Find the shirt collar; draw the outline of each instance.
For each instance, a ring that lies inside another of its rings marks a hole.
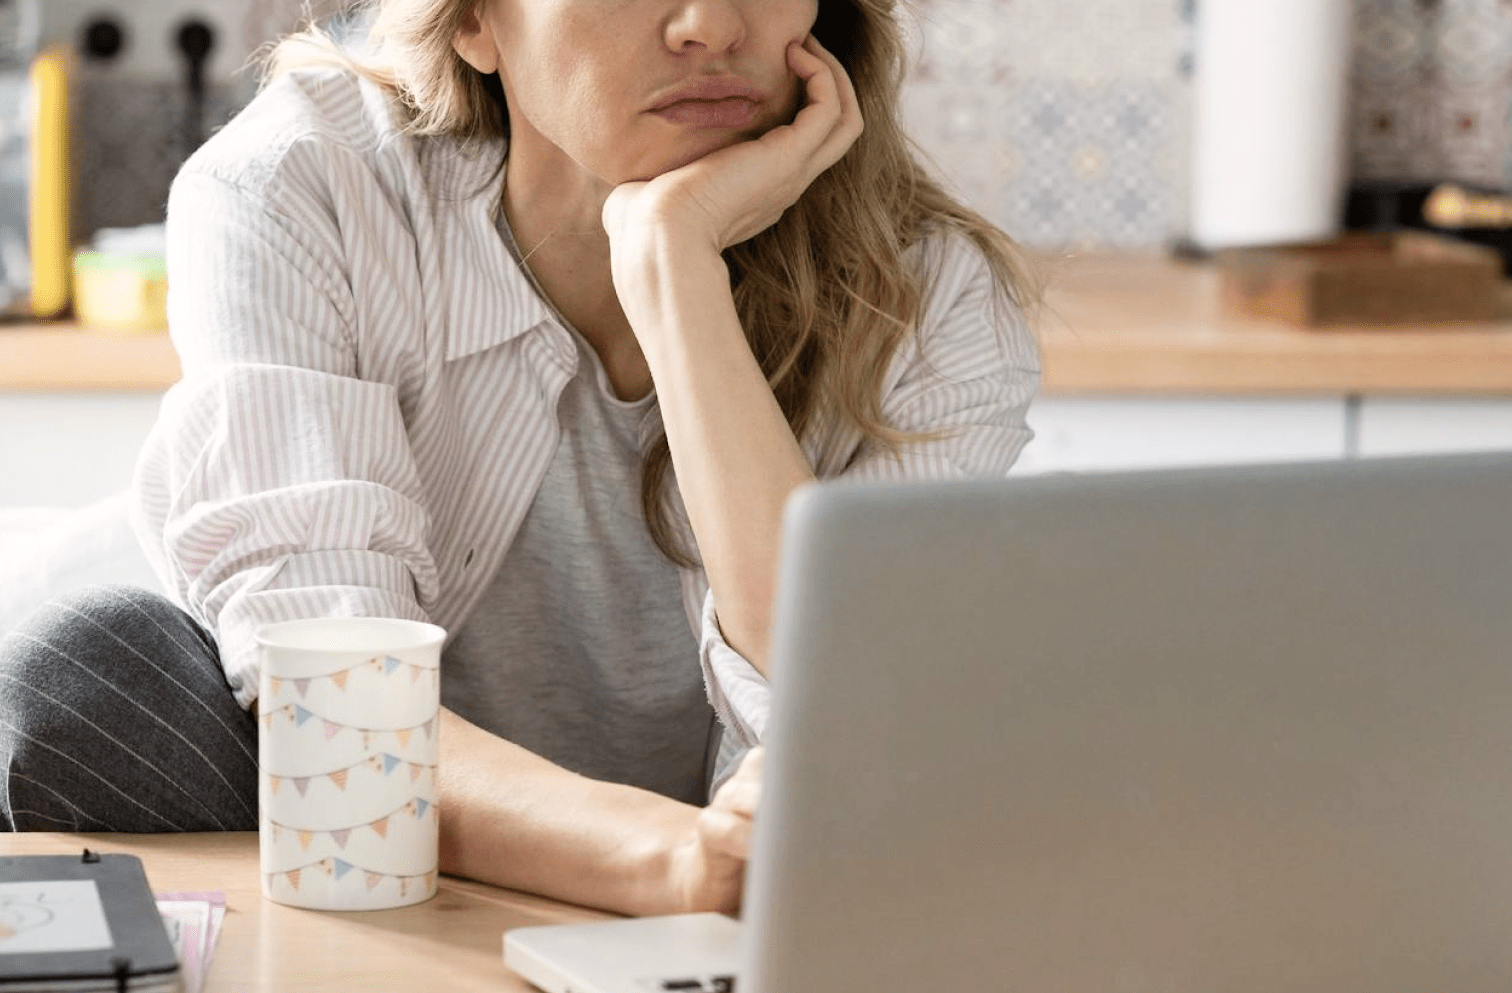
[[[498,142],[467,142],[451,137],[428,138],[421,158],[427,189],[431,191],[433,223],[440,229],[430,243],[444,245],[445,258],[419,260],[421,267],[441,266],[438,281],[448,298],[445,358],[451,361],[504,344],[550,321],[550,311],[507,249],[496,225],[503,174],[499,167],[506,146]]]

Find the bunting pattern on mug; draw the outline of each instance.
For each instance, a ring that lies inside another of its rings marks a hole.
[[[289,870],[281,870],[264,874],[270,887],[281,878],[297,891],[310,874],[318,873],[339,881],[354,873],[363,880],[369,892],[385,880],[398,880],[401,896],[406,896],[410,888],[417,885],[433,891],[437,884],[438,874],[435,870],[419,874],[401,874],[380,872],[364,868],[340,858],[328,857]]]
[[[344,791],[350,774],[359,769],[370,769],[385,776],[391,776],[402,767],[407,768],[411,783],[416,782],[425,771],[435,771],[437,765],[410,761],[388,753],[380,753],[341,769],[301,776],[280,775],[269,772],[264,772],[272,794],[276,796],[287,783],[304,796],[312,782],[329,781],[339,790]]]
[[[352,832],[361,829],[371,830],[382,838],[386,838],[392,822],[397,818],[407,816],[417,821],[428,816],[438,816],[438,805],[433,801],[417,796],[384,816],[370,821],[344,828],[319,830],[302,828],[265,818],[265,824],[272,833],[275,843],[285,832],[296,835],[302,849],[307,850],[317,837],[328,836],[334,840],[339,848],[344,850]]]
[[[362,669],[371,670],[388,677],[404,670],[412,683],[420,680],[423,675],[428,674],[433,682],[439,680],[439,668],[415,665],[386,655],[377,656],[335,672],[304,678],[291,678],[270,677],[270,687],[274,696],[278,695],[285,684],[293,684],[299,697],[304,698],[311,683],[318,680],[331,682],[339,690],[344,690],[348,679],[352,673]]]
[[[403,728],[372,728],[341,724],[298,704],[291,703],[262,713],[259,718],[264,729],[271,729],[275,720],[281,719],[301,727],[313,720],[323,725],[327,741],[347,730],[362,735],[364,748],[371,748],[373,739],[380,735],[393,735],[401,749],[407,748],[411,737],[417,732],[423,733],[428,740],[435,731],[436,717],[431,718],[420,724]]]

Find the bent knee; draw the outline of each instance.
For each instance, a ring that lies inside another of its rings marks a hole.
[[[255,721],[236,704],[221,672],[214,644],[188,615],[158,594],[130,587],[90,587],[48,602],[0,642],[0,776],[4,776],[0,815],[14,829],[63,830],[71,818],[77,830],[144,830],[209,829],[255,824],[255,750]]]
[[[199,681],[208,673],[219,679],[218,655],[212,639],[184,612],[161,594],[125,585],[88,586],[48,600],[0,641],[0,682],[12,687],[26,686],[65,702],[81,691],[92,696],[100,684],[135,683],[141,671],[182,672]]]

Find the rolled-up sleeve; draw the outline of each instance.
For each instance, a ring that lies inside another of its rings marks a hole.
[[[188,170],[176,182],[169,202],[170,325],[185,375],[169,392],[139,461],[134,489],[133,524],[152,564],[172,595],[216,637],[229,683],[243,707],[257,696],[256,630],[267,622],[321,616],[388,616],[424,620],[438,590],[436,566],[426,544],[428,518],[396,385],[362,379],[350,275],[344,271],[341,226],[316,192],[282,184],[277,197]]]
[[[917,332],[904,342],[890,366],[882,407],[884,422],[899,432],[919,436],[896,451],[853,430],[821,431],[803,441],[820,479],[846,478],[891,481],[1003,477],[1033,436],[1025,418],[1040,384],[1039,351],[1025,314],[999,291],[983,256],[962,238],[929,244],[931,280]],[[764,676],[724,640],[707,582],[692,587],[698,596],[701,657],[712,700],[734,738],[745,748],[760,743],[770,716],[770,688]]]
[[[1005,475],[1033,436],[1025,417],[1040,385],[1040,359],[1034,336],[1023,312],[999,292],[984,258],[961,239],[946,243],[917,333],[904,343],[892,366],[882,406],[884,421],[897,431],[922,436],[895,451],[870,438],[857,448],[839,475],[852,479],[907,480],[996,477]]]

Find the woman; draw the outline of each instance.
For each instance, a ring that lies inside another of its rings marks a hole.
[[[14,828],[152,830],[253,826],[257,626],[280,619],[349,614],[431,619],[446,628],[442,768],[442,870],[632,914],[737,906],[761,754],[753,749],[703,809],[721,731],[734,749],[758,746],[767,716],[766,657],[781,509],[789,493],[816,477],[902,478],[1004,473],[1029,436],[1023,417],[1037,383],[1035,350],[1020,315],[1031,296],[1005,237],[940,193],[908,156],[896,119],[902,43],[887,0],[381,0],[368,62],[356,63],[313,33],[282,44],[260,97],[184,167],[169,202],[172,329],[184,369],[143,455],[138,481],[137,529],[181,609],[143,591],[99,590],[43,610],[4,645],[7,816]]]

